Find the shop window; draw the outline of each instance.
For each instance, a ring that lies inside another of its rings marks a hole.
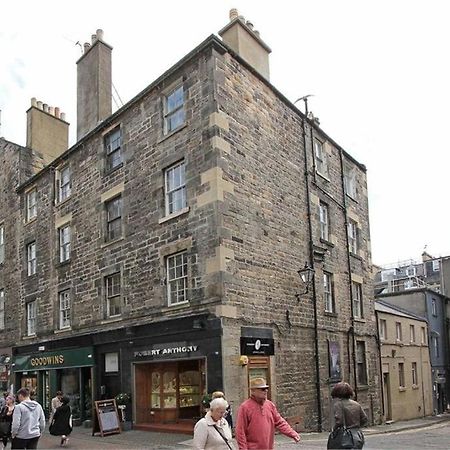
[[[193,406],[200,405],[201,398],[200,397],[201,394],[200,389],[200,374],[197,369],[197,371],[190,370],[186,370],[179,373],[179,386],[180,404],[180,408],[188,408]]]
[[[159,372],[154,372],[152,373],[151,384],[152,388],[151,399],[151,403],[150,407],[153,408],[157,409],[161,408],[161,376]]]
[[[163,383],[162,406],[162,408],[176,408],[177,404],[176,403],[176,394],[177,388],[176,377],[176,373],[172,371],[163,372],[163,378],[162,376]]]

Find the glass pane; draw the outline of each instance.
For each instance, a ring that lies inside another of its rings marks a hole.
[[[173,372],[164,372],[163,377],[163,389],[164,393],[175,393],[176,391],[176,374]]]

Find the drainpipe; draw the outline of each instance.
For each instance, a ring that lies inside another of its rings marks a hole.
[[[317,301],[315,279],[313,279],[312,288],[313,309],[314,329],[314,341],[316,386],[317,405],[318,423],[318,432],[322,432],[322,408],[321,395],[320,372],[319,349],[318,323],[317,310]],[[309,264],[312,269],[314,269],[314,254],[313,239],[311,215],[310,185],[309,178],[307,156],[307,144],[305,122],[306,118],[303,118],[302,123],[302,134],[304,145],[304,166],[306,190],[307,210],[309,241]],[[313,147],[313,143],[311,140],[311,144]]]
[[[344,217],[344,221],[346,241],[347,258],[348,272],[348,277],[350,298],[351,320],[351,326],[348,331],[352,337],[352,348],[353,352],[352,356],[353,368],[354,384],[355,400],[357,400],[358,392],[356,365],[356,347],[354,325],[355,324],[354,315],[353,295],[352,291],[351,268],[351,263],[349,247],[348,226],[347,203],[345,190],[344,175],[344,168],[342,151],[340,148],[339,152],[341,175],[341,184],[343,196]],[[350,360],[350,354],[349,357],[349,362]]]

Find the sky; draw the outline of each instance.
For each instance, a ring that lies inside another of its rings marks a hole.
[[[310,93],[309,108],[320,121],[322,129],[367,168],[373,263],[382,265],[410,259],[419,260],[424,249],[434,256],[450,255],[450,239],[446,223],[450,215],[450,208],[445,207],[450,156],[446,152],[450,97],[450,73],[448,13],[450,6],[445,0],[379,0],[375,1],[325,0],[280,0],[276,2],[261,0],[218,0],[124,1],[108,0],[66,2],[45,0],[33,1],[16,0],[2,5],[0,36],[0,98],[1,120],[0,136],[24,146],[26,138],[26,113],[32,96],[52,106],[59,106],[71,124],[70,144],[75,143],[76,123],[76,61],[81,55],[80,43],[88,42],[97,29],[103,29],[105,41],[113,46],[113,84],[124,104],[211,34],[215,34],[229,22],[229,10],[234,7],[261,32],[261,38],[273,49],[270,58],[271,83],[291,101]]]

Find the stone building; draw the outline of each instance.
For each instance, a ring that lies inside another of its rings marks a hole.
[[[3,345],[12,347],[14,384],[34,386],[45,407],[57,388],[71,395],[76,417],[89,418],[93,400],[131,392],[129,411],[135,425],[142,428],[189,427],[202,414],[201,401],[205,393],[223,389],[236,410],[248,394],[249,378],[263,375],[270,381],[270,395],[285,417],[301,417],[305,430],[329,429],[332,418],[331,388],[340,378],[350,381],[371,421],[380,421],[380,378],[371,271],[366,169],[320,128],[316,119],[306,117],[269,82],[269,48],[250,24],[233,10],[228,24],[220,33],[222,39],[212,35],[116,112],[111,112],[111,49],[99,31],[78,62],[78,141],[68,150],[61,148],[50,164],[20,184],[10,211],[1,210],[0,225],[16,214],[16,230],[4,233],[5,251],[15,253],[10,262],[20,288],[11,292],[5,287],[5,306],[16,318],[17,340],[3,333]],[[297,272],[306,266],[315,277],[306,288]],[[30,217],[30,197],[36,199],[36,213]],[[8,185],[10,196],[16,187]]]
[[[385,417],[387,421],[391,420],[396,421],[428,416],[433,413],[433,395],[429,347],[428,342],[428,324],[426,319],[380,300],[375,302],[375,309],[378,322],[381,351],[381,357],[383,380],[383,392]]]

